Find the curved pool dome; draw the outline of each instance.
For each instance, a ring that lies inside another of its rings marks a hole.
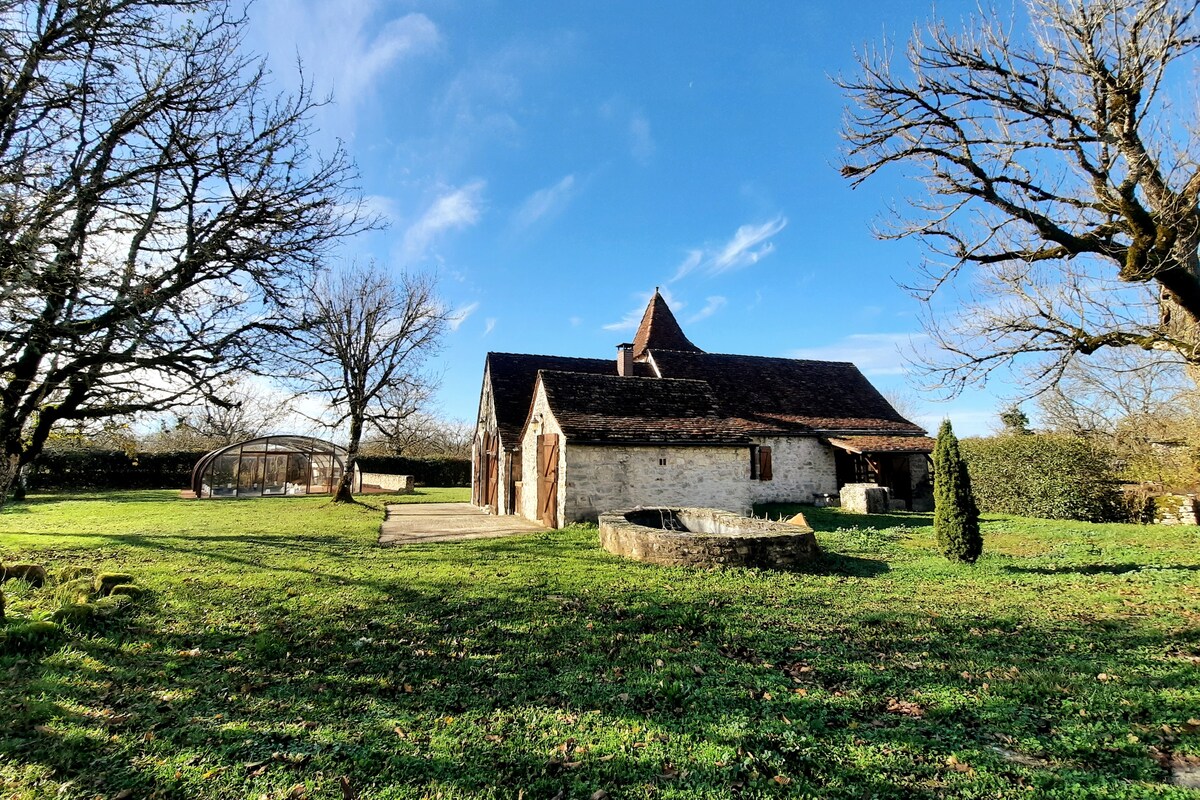
[[[345,449],[329,442],[311,437],[295,435],[275,435],[246,440],[211,451],[202,457],[193,469],[191,487],[197,498],[236,498],[330,494],[334,492],[344,473],[347,453]],[[355,491],[361,490],[361,475],[356,467],[352,486]]]

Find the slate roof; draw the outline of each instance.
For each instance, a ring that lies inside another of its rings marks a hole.
[[[539,370],[547,370],[580,373],[616,375],[616,359],[580,358],[527,354],[500,353],[492,352],[487,354],[487,368],[491,377],[499,433],[505,447],[517,447],[530,407]],[[647,364],[635,364],[635,375],[652,375],[652,368]]]
[[[702,351],[687,338],[663,297],[657,290],[648,305],[633,340],[633,356],[635,360],[643,358],[649,350],[662,349],[700,353]]]
[[[491,378],[499,434],[506,449],[517,446],[530,409],[539,372],[551,398],[551,407],[570,438],[598,441],[747,441],[748,435],[834,435],[847,442],[863,437],[886,438],[922,437],[920,446],[915,439],[886,446],[924,448],[924,430],[901,416],[852,363],[705,353],[688,340],[661,294],[655,291],[634,340],[634,376],[618,377],[615,358],[599,359],[489,352],[486,365]],[[870,452],[907,452],[877,449]],[[870,446],[885,447],[881,440]]]
[[[857,436],[830,437],[828,441],[833,446],[854,453],[932,453],[936,443],[935,439],[925,436],[886,436],[865,435]]]
[[[708,384],[719,401],[725,414],[745,420],[751,432],[765,435],[776,434],[824,432],[872,432],[921,435],[926,431],[902,417],[854,365],[848,362],[832,362],[736,355],[653,350],[650,356],[663,378],[699,379]]]
[[[553,413],[568,441],[618,443],[665,443],[748,444],[749,440],[741,421],[725,417],[710,387],[704,381],[542,371],[538,375]]]

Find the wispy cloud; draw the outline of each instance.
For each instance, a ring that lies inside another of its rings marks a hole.
[[[623,134],[630,154],[636,162],[644,166],[651,161],[657,149],[648,117],[639,109],[632,106],[624,97],[616,96],[602,103],[599,108],[599,116],[604,120],[614,124],[619,132]]]
[[[900,375],[908,373],[904,355],[929,337],[924,333],[873,333],[869,334],[852,334],[833,344],[820,347],[795,349],[789,353],[792,358],[832,361],[851,361],[867,376]]]
[[[306,79],[316,77],[318,93],[333,90],[338,112],[330,115],[330,122],[343,130],[353,128],[353,111],[400,62],[436,51],[442,40],[438,27],[427,15],[414,12],[384,21],[381,17],[387,12],[387,6],[379,0],[358,0],[353,3],[329,3],[318,0],[267,0],[254,8],[255,29],[259,31],[278,73],[286,80],[300,80],[289,67],[298,56],[303,64]]]
[[[642,113],[634,113],[629,122],[628,131],[631,153],[636,161],[644,166],[650,162],[656,150],[656,145],[652,135],[649,121]]]
[[[620,320],[603,325],[602,329],[608,331],[619,331],[636,330],[645,312],[647,306],[653,295],[652,293],[638,293],[639,305],[629,310]],[[670,308],[676,313],[687,307],[687,302],[677,299],[669,290],[659,289]]]
[[[498,321],[494,318],[487,318],[485,321],[485,328],[481,338],[490,335],[494,330]]]
[[[692,323],[700,321],[709,317],[716,313],[727,304],[727,298],[720,296],[711,296],[706,299],[706,305],[700,311],[688,318],[688,322]]]
[[[448,231],[464,229],[473,225],[479,220],[482,208],[482,196],[486,183],[482,180],[475,180],[468,184],[438,196],[421,217],[405,231],[403,251],[406,260],[413,261],[422,259],[436,238]]]
[[[781,214],[765,222],[740,226],[729,240],[722,244],[689,250],[670,281],[676,282],[694,272],[700,271],[709,276],[713,276],[755,264],[773,252],[774,246],[770,240],[787,226],[788,220]]]
[[[480,307],[480,303],[476,301],[456,310],[448,317],[447,324],[451,331],[457,331],[466,320]]]
[[[575,193],[577,180],[574,174],[568,174],[552,186],[545,187],[534,192],[524,201],[514,216],[514,226],[519,229],[526,229],[540,220],[550,218],[560,213],[569,204]]]

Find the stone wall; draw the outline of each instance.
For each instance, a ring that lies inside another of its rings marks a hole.
[[[1154,520],[1156,524],[1171,525],[1195,525],[1200,524],[1198,519],[1196,495],[1160,495],[1153,498],[1154,506]]]
[[[401,494],[412,494],[414,489],[414,476],[363,472],[361,476],[361,484],[365,487],[375,487],[381,490]]]
[[[772,447],[772,469],[773,477],[771,481],[750,480],[752,503],[784,502],[809,504],[814,502],[814,494],[837,493],[836,470],[833,449],[815,437],[764,437],[754,439],[754,444]],[[749,463],[747,454],[746,478],[749,479]]]
[[[639,506],[705,506],[741,513],[749,513],[752,503],[748,447],[588,445],[570,444],[565,449],[566,470],[559,475],[565,490],[564,521],[595,521],[599,514],[615,509]]]
[[[660,508],[641,511],[621,511],[602,515],[599,520],[601,546],[611,553],[660,565],[706,567],[717,565],[783,569],[793,569],[814,561],[821,554],[811,528],[758,519],[752,519],[710,508]],[[687,530],[669,529],[682,524]]]

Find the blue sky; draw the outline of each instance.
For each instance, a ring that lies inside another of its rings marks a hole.
[[[438,408],[444,416],[473,420],[485,355],[488,350],[607,357],[629,338],[650,294],[659,285],[691,340],[708,351],[855,361],[880,388],[911,393],[898,350],[920,340],[919,304],[898,287],[921,259],[917,243],[874,240],[870,226],[917,187],[891,175],[853,191],[837,173],[840,122],[845,102],[829,76],[852,70],[855,50],[891,37],[901,42],[934,12],[929,2],[771,3],[521,2],[262,0],[252,7],[251,49],[268,56],[279,89],[295,87],[297,56],[317,88],[335,99],[317,115],[316,145],[325,150],[341,139],[359,167],[368,202],[390,225],[347,246],[346,258],[373,258],[392,269],[436,270],[442,295],[459,315],[437,364],[444,373]],[[919,397],[917,421],[931,427],[948,414],[961,435],[989,431],[1002,386],[938,405]],[[938,15],[958,19],[974,4],[939,2]]]

